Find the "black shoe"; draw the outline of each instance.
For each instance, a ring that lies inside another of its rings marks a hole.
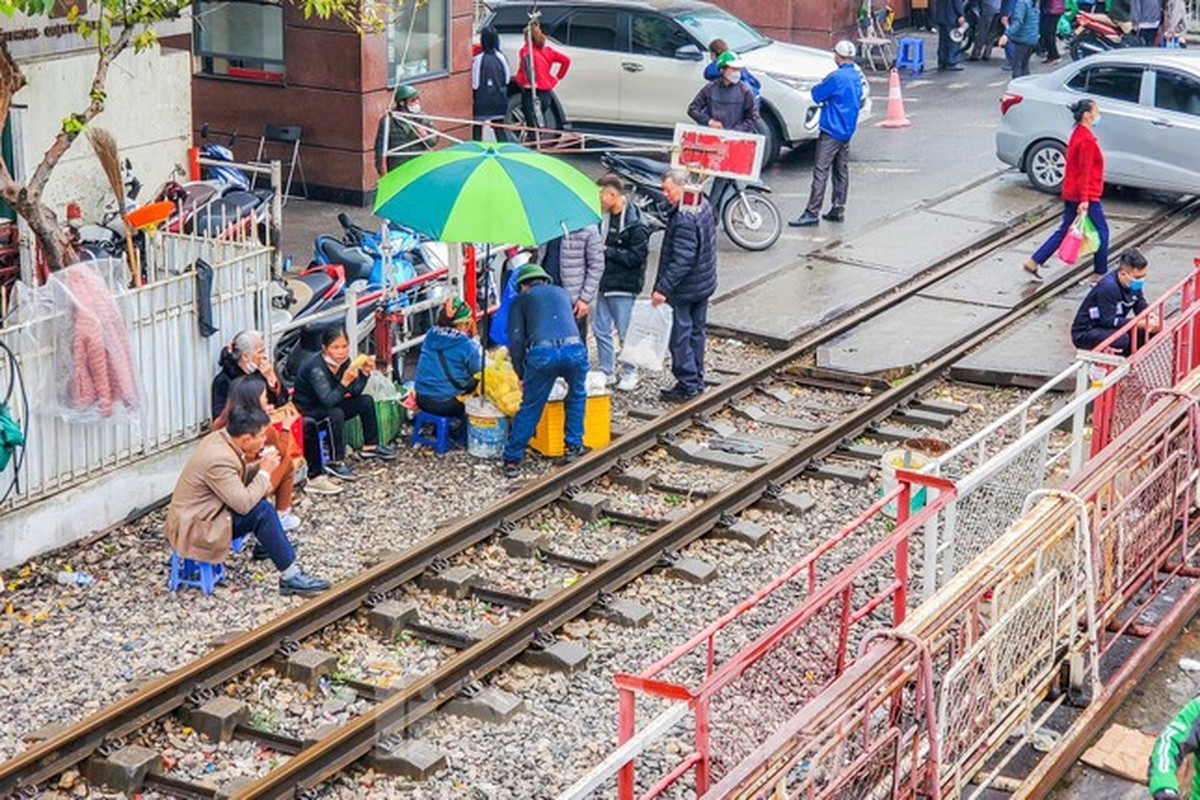
[[[329,463],[325,465],[325,472],[336,479],[353,482],[357,480],[358,476],[349,467],[343,463]]]
[[[558,460],[558,464],[563,465],[572,463],[590,452],[591,448],[582,445],[575,447],[567,447],[563,456]]]
[[[678,386],[667,389],[661,390],[659,394],[660,400],[671,403],[679,403],[688,401],[697,396],[701,392],[695,391],[690,391]]]
[[[299,574],[287,579],[280,577],[279,582],[280,593],[284,595],[315,595],[330,588],[330,583],[324,579],[316,578],[301,572]]]
[[[953,72],[964,71],[964,67],[959,64],[954,64],[944,68],[944,71],[951,71]]]
[[[504,461],[502,465],[502,473],[505,478],[510,479],[514,479],[520,477],[520,462],[510,461]]]
[[[828,221],[838,223],[844,222],[844,211],[840,209],[832,209],[821,217]]]
[[[819,224],[819,219],[816,214],[805,212],[799,217],[788,222],[789,226],[796,227],[811,227]]]
[[[396,453],[392,448],[381,444],[370,450],[364,449],[359,452],[359,456],[364,459],[368,459],[377,458],[383,460],[391,460],[396,457]]]

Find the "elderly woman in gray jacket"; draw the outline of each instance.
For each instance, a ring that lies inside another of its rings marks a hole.
[[[604,244],[598,225],[592,224],[545,243],[539,250],[539,262],[554,282],[565,289],[572,302],[581,340],[586,341],[588,316],[591,305],[595,302],[605,266]]]

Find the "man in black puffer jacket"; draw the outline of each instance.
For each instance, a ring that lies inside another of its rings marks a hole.
[[[684,187],[688,181],[687,171],[672,167],[663,175],[662,188],[673,209],[668,217],[652,299],[653,304],[669,303],[673,313],[670,347],[675,385],[659,393],[666,402],[682,402],[698,395],[704,387],[705,330],[708,302],[717,287],[715,215],[707,199],[702,197],[697,208],[681,208]]]

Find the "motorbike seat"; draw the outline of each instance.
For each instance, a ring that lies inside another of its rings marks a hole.
[[[244,216],[250,211],[261,205],[261,200],[256,194],[246,191],[230,191],[222,196],[221,201],[234,207]]]
[[[331,237],[319,237],[317,246],[322,256],[327,263],[340,264],[344,267],[347,285],[359,280],[368,280],[374,266],[374,259],[359,248],[350,246]]]
[[[221,198],[197,210],[188,227],[188,232],[201,235],[214,236],[221,235],[225,229],[232,227],[237,221],[239,217],[247,217],[246,211],[240,210],[236,204],[228,202]]]
[[[294,318],[307,312],[314,304],[322,301],[327,293],[335,284],[335,279],[323,270],[316,270],[289,278],[289,282],[297,284],[293,289],[298,307],[293,313]]]
[[[667,163],[646,157],[611,154],[611,158],[614,166],[620,166],[654,179],[660,179],[669,167]]]

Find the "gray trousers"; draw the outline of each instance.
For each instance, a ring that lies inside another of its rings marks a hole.
[[[832,210],[844,210],[846,204],[849,184],[849,142],[840,142],[822,131],[816,145],[811,188],[806,213],[819,214],[823,206],[826,188],[831,168],[833,173],[833,183]]]

